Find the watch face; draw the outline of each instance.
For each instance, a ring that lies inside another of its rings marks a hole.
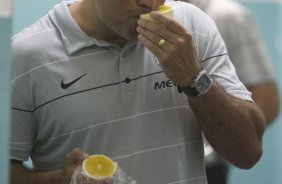
[[[196,87],[197,91],[202,94],[203,93],[204,93],[209,89],[211,84],[211,80],[208,75],[205,74],[201,76],[200,77],[197,82]]]

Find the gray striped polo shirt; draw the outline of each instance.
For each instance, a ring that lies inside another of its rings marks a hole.
[[[13,39],[13,86],[11,159],[24,161],[31,157],[35,168],[42,170],[54,170],[62,167],[64,158],[73,148],[78,147],[90,154],[105,154],[117,161],[120,167],[140,184],[161,184],[165,183],[206,184],[206,180],[203,157],[203,150],[201,130],[184,94],[179,92],[173,82],[166,77],[153,54],[137,41],[128,42],[123,48],[89,37],[81,30],[70,15],[67,5],[73,1],[63,1],[37,22],[16,35]],[[193,5],[172,1],[170,5],[174,7],[175,19],[193,33],[193,37],[200,63],[230,94],[246,100],[251,100],[250,94],[238,79],[235,70],[228,57],[225,46],[212,20]]]

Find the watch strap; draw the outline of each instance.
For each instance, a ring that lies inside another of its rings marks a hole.
[[[185,93],[184,94],[190,97],[194,97],[198,96],[199,92],[195,89],[197,88],[189,87],[184,88],[178,87],[182,90],[179,90]]]
[[[182,87],[181,90],[182,91],[188,96],[190,97],[194,97],[199,96],[205,93],[205,92],[203,93],[199,91],[198,91],[196,86],[199,79],[200,78],[204,75],[208,76],[208,78],[209,78],[211,82],[212,80],[208,73],[203,69],[202,69],[199,74],[194,77],[192,83],[193,84],[187,87]],[[208,90],[210,87],[210,86],[206,89]],[[210,84],[211,86],[211,83]]]

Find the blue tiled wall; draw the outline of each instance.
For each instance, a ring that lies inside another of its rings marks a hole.
[[[14,8],[13,27],[13,34],[17,33],[18,32],[25,27],[33,23],[39,18],[44,15],[47,14],[50,9],[56,4],[62,0],[42,0],[44,1],[38,0],[30,0],[26,1],[22,0],[14,0]]]
[[[0,26],[1,24],[0,31],[0,146],[1,144],[0,151],[0,165],[1,169],[0,174],[0,183],[6,184],[10,183],[8,181],[9,176],[8,172],[9,146],[8,144],[9,140],[9,133],[10,129],[9,124],[9,117],[10,89],[9,85],[10,81],[10,40],[11,24],[11,20],[9,17],[5,18],[0,18]]]

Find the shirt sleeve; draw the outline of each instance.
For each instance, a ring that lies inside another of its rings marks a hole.
[[[220,32],[222,36],[225,41],[230,58],[234,65],[237,71],[237,73],[241,81],[247,86],[255,85],[260,83],[274,79],[273,70],[270,57],[257,29],[255,24],[248,12],[243,10],[242,8],[241,12],[233,13],[232,11],[225,15],[218,16],[215,20]]]
[[[200,42],[204,43],[202,44],[196,43],[198,52],[199,61],[204,68],[208,71],[213,78],[215,80],[232,96],[245,100],[252,101],[251,94],[239,79],[236,72],[235,68],[230,59],[224,42],[219,32],[217,27],[212,19],[205,14],[201,13],[195,16],[195,21],[198,21],[203,24],[198,24],[198,29],[194,35],[196,42],[200,40],[205,40]]]
[[[15,84],[13,81],[12,86],[12,94],[11,127],[11,141],[10,145],[11,153],[11,159],[22,161],[27,161],[31,151],[34,140],[36,127],[35,125],[34,117],[32,111],[28,106],[26,102],[24,102],[23,93],[16,89]]]

